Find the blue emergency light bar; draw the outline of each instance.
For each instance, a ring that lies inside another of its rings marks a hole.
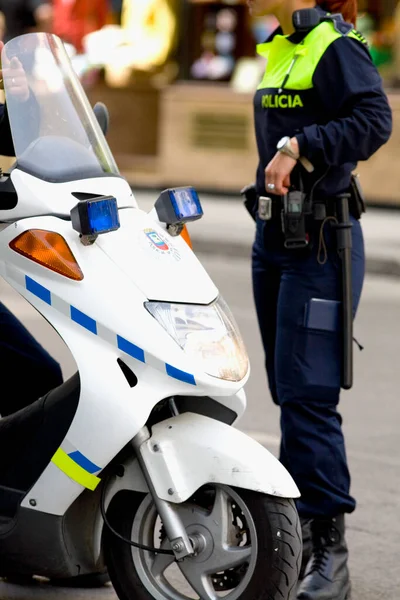
[[[73,228],[83,236],[93,236],[117,230],[120,226],[117,201],[115,197],[109,196],[100,196],[102,197],[93,198],[81,201],[71,210],[71,219]]]
[[[203,216],[203,211],[200,200],[196,191],[193,187],[179,187],[179,188],[163,190],[155,204],[155,208],[160,222],[172,225],[185,223],[199,219]]]

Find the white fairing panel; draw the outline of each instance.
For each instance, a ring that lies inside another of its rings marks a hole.
[[[141,446],[141,453],[156,489],[157,495],[162,499],[177,502],[184,502],[199,488],[208,483],[218,483],[252,490],[271,495],[288,498],[296,498],[301,495],[292,478],[280,462],[260,444],[238,430],[206,417],[190,413],[186,413],[159,423],[152,427],[152,438]]]
[[[142,292],[150,300],[194,304],[208,304],[215,300],[219,292],[194,253],[190,250],[181,236],[172,237],[145,213],[139,210],[125,210],[120,212],[121,228],[115,235],[107,235],[99,238],[97,244]]]
[[[16,168],[11,173],[11,179],[18,195],[18,202],[15,208],[10,210],[1,210],[0,202],[0,222],[10,222],[33,216],[54,214],[69,218],[71,209],[80,201],[72,194],[76,193],[91,194],[99,196],[112,196],[116,198],[119,208],[131,207],[138,207],[130,187],[126,180],[121,177],[112,176],[57,183],[52,183],[41,180]]]

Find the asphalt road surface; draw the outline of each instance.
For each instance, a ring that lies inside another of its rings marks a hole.
[[[366,282],[362,301],[356,324],[355,335],[366,348],[362,353],[356,352],[355,363],[356,382],[353,391],[344,393],[341,404],[352,476],[352,491],[358,501],[358,509],[348,520],[348,537],[351,554],[351,569],[353,581],[353,600],[400,600],[400,569],[399,565],[400,543],[400,431],[400,371],[399,367],[400,345],[400,280],[369,277]],[[279,441],[279,413],[269,397],[263,363],[263,355],[252,302],[249,269],[247,261],[208,257],[203,262],[236,316],[250,355],[252,374],[247,387],[248,409],[240,424],[241,428],[255,436],[273,452],[277,452]],[[0,282],[0,297],[25,323],[49,351],[61,361],[66,378],[74,372],[75,365],[68,351],[48,324],[43,322],[36,312],[21,299],[5,284]],[[104,591],[91,594],[93,598],[112,597]],[[10,590],[6,597],[11,598],[24,597]],[[52,599],[64,595],[60,592],[52,592]],[[77,599],[81,595],[72,591],[71,598]],[[26,596],[40,598],[35,592]],[[90,597],[87,591],[83,597]]]

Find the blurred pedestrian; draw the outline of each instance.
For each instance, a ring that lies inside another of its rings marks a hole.
[[[112,18],[113,22],[120,25],[122,16],[123,0],[111,0],[111,4]]]
[[[72,44],[79,53],[83,52],[83,38],[87,35],[103,28],[108,22],[110,10],[109,0],[53,0],[54,8],[54,33],[60,37],[64,42]]]
[[[20,35],[35,31],[52,32],[53,9],[51,0],[0,0],[0,11],[2,15],[4,30],[2,38],[5,42]]]

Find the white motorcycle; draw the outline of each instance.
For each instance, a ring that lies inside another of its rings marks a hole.
[[[163,191],[149,215],[139,209],[127,181],[119,173],[100,126],[58,37],[45,34],[31,34],[9,41],[1,54],[4,70],[11,57],[17,56],[26,73],[31,93],[24,105],[13,92],[15,82],[4,74],[6,98],[17,160],[13,168],[0,179],[0,275],[54,327],[73,355],[79,371],[58,388],[14,414],[0,419],[0,575],[37,575],[56,580],[107,572],[120,600],[165,600],[210,599],[287,600],[294,596],[301,559],[301,534],[294,499],[300,495],[295,483],[279,461],[263,447],[234,427],[246,409],[244,387],[249,375],[248,357],[232,314],[181,233],[185,223],[201,218],[201,204],[193,187]]]

